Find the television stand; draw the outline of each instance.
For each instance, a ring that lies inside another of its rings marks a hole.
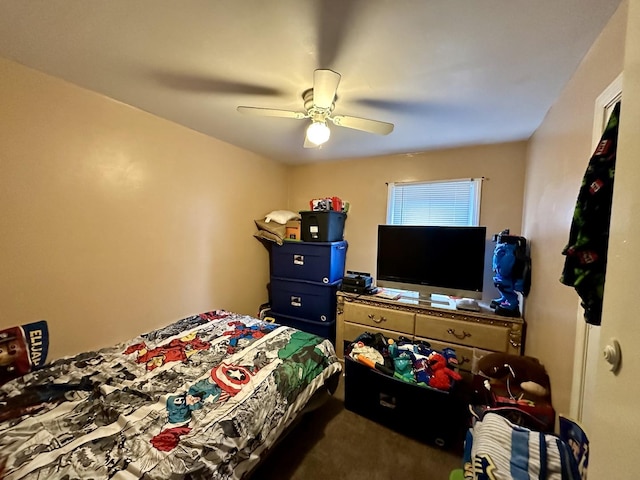
[[[339,358],[344,358],[345,341],[348,344],[364,332],[375,333],[382,333],[385,337],[397,339],[401,336],[416,341],[427,341],[436,351],[448,347],[455,349],[460,369],[471,373],[474,360],[489,352],[503,352],[519,355],[523,354],[524,348],[525,320],[520,317],[506,317],[497,315],[487,308],[482,307],[480,312],[455,309],[455,300],[449,299],[448,304],[431,299],[424,302],[417,298],[403,298],[392,300],[366,295],[337,292],[336,350]]]

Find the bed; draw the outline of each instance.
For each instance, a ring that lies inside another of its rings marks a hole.
[[[4,462],[4,479],[32,478],[37,479],[71,478],[148,479],[235,479],[248,478],[259,462],[305,411],[316,404],[319,396],[327,396],[334,391],[342,368],[330,341],[298,330],[227,311],[212,311],[187,318],[112,347],[64,358],[0,387],[0,464]]]

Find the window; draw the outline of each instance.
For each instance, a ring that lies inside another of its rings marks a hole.
[[[396,225],[427,225],[450,226],[479,226],[480,195],[482,179],[463,179],[459,180],[421,182],[401,183],[389,183],[387,224]]]

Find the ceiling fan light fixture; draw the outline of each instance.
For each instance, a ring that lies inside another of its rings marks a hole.
[[[312,143],[316,145],[320,145],[325,143],[329,139],[330,135],[330,130],[325,121],[315,121],[307,128],[306,133],[307,139]]]
[[[326,69],[316,69],[314,73],[313,87],[304,91],[302,97],[304,104],[304,111],[285,110],[260,107],[240,106],[236,107],[240,113],[260,116],[304,119],[311,122],[307,127],[303,148],[310,148],[317,147],[327,142],[331,134],[328,124],[330,122],[338,127],[344,127],[365,132],[386,135],[392,132],[394,128],[393,124],[376,120],[345,115],[334,116],[333,112],[337,98],[337,90],[341,77],[339,73]]]

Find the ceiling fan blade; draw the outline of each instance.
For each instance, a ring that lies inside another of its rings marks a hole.
[[[246,82],[234,81],[216,77],[208,74],[186,74],[168,71],[159,71],[155,70],[149,73],[155,81],[163,86],[173,89],[194,93],[217,94],[236,94],[270,96],[280,96],[284,93],[282,90],[271,87]]]
[[[326,69],[318,69],[314,71],[313,100],[314,105],[319,108],[327,109],[331,107],[334,101],[336,93],[341,77],[339,73]]]
[[[307,118],[307,114],[305,113],[286,110],[274,109],[258,107],[238,106],[237,111],[241,113],[258,116],[265,116],[276,117],[289,118],[302,119]]]
[[[377,134],[386,135],[392,132],[394,128],[394,125],[390,123],[374,120],[351,116],[337,115],[338,116],[328,117],[333,123],[340,126]]]
[[[318,67],[323,68],[335,65],[341,54],[344,48],[343,46],[357,29],[357,22],[362,19],[361,13],[366,6],[358,3],[365,3],[365,0],[315,0],[317,20],[318,56]]]

